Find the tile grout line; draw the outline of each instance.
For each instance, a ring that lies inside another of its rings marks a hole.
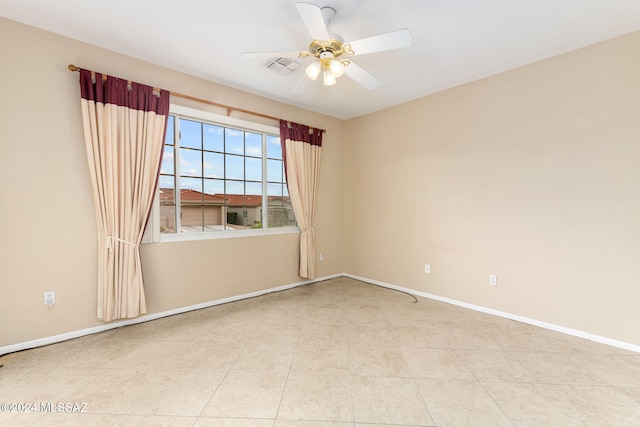
[[[464,360],[459,356],[458,351],[462,349],[460,349],[452,349],[458,358],[471,374],[482,389],[489,397],[514,427],[516,426],[516,424],[502,406],[496,401],[494,397],[485,387],[483,383],[479,380],[477,376]]]

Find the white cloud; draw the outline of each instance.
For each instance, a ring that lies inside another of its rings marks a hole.
[[[219,165],[215,165],[208,162],[205,162],[203,166],[204,166],[205,175],[206,177],[219,178],[223,178],[224,173],[224,169],[223,167]]]
[[[261,148],[262,147],[252,147],[250,146],[246,148],[247,153],[245,154],[249,155],[254,156],[260,156],[262,151]]]

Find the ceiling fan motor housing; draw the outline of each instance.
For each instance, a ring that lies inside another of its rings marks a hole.
[[[317,40],[312,41],[309,47],[309,51],[313,56],[320,57],[321,54],[325,52],[331,52],[336,58],[344,53],[350,53],[343,47],[345,47],[341,41],[334,39],[329,41]]]

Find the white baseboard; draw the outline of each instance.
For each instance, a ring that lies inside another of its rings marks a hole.
[[[596,335],[586,332],[557,325],[489,308],[475,305],[451,299],[406,288],[379,281],[345,273],[343,276],[368,283],[391,289],[442,302],[497,316],[540,327],[546,329],[590,340],[596,342],[631,351],[640,353],[640,345],[633,344]]]
[[[293,288],[300,286],[343,276],[343,274],[333,275],[311,280],[303,281],[268,289],[245,294],[199,304],[141,316],[131,319],[121,320],[98,326],[69,332],[57,335],[5,346],[0,348],[0,356],[10,353],[56,343],[125,326],[135,324],[141,323],[165,317],[236,301],[260,296]]]

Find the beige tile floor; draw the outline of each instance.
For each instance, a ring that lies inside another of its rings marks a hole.
[[[0,425],[69,426],[254,426],[287,427],[310,426],[514,426],[640,426],[640,354],[630,352],[454,306],[420,298],[414,304],[412,296],[345,278],[337,279],[122,328],[53,345],[0,357],[0,403],[87,403],[82,413],[0,413]]]

